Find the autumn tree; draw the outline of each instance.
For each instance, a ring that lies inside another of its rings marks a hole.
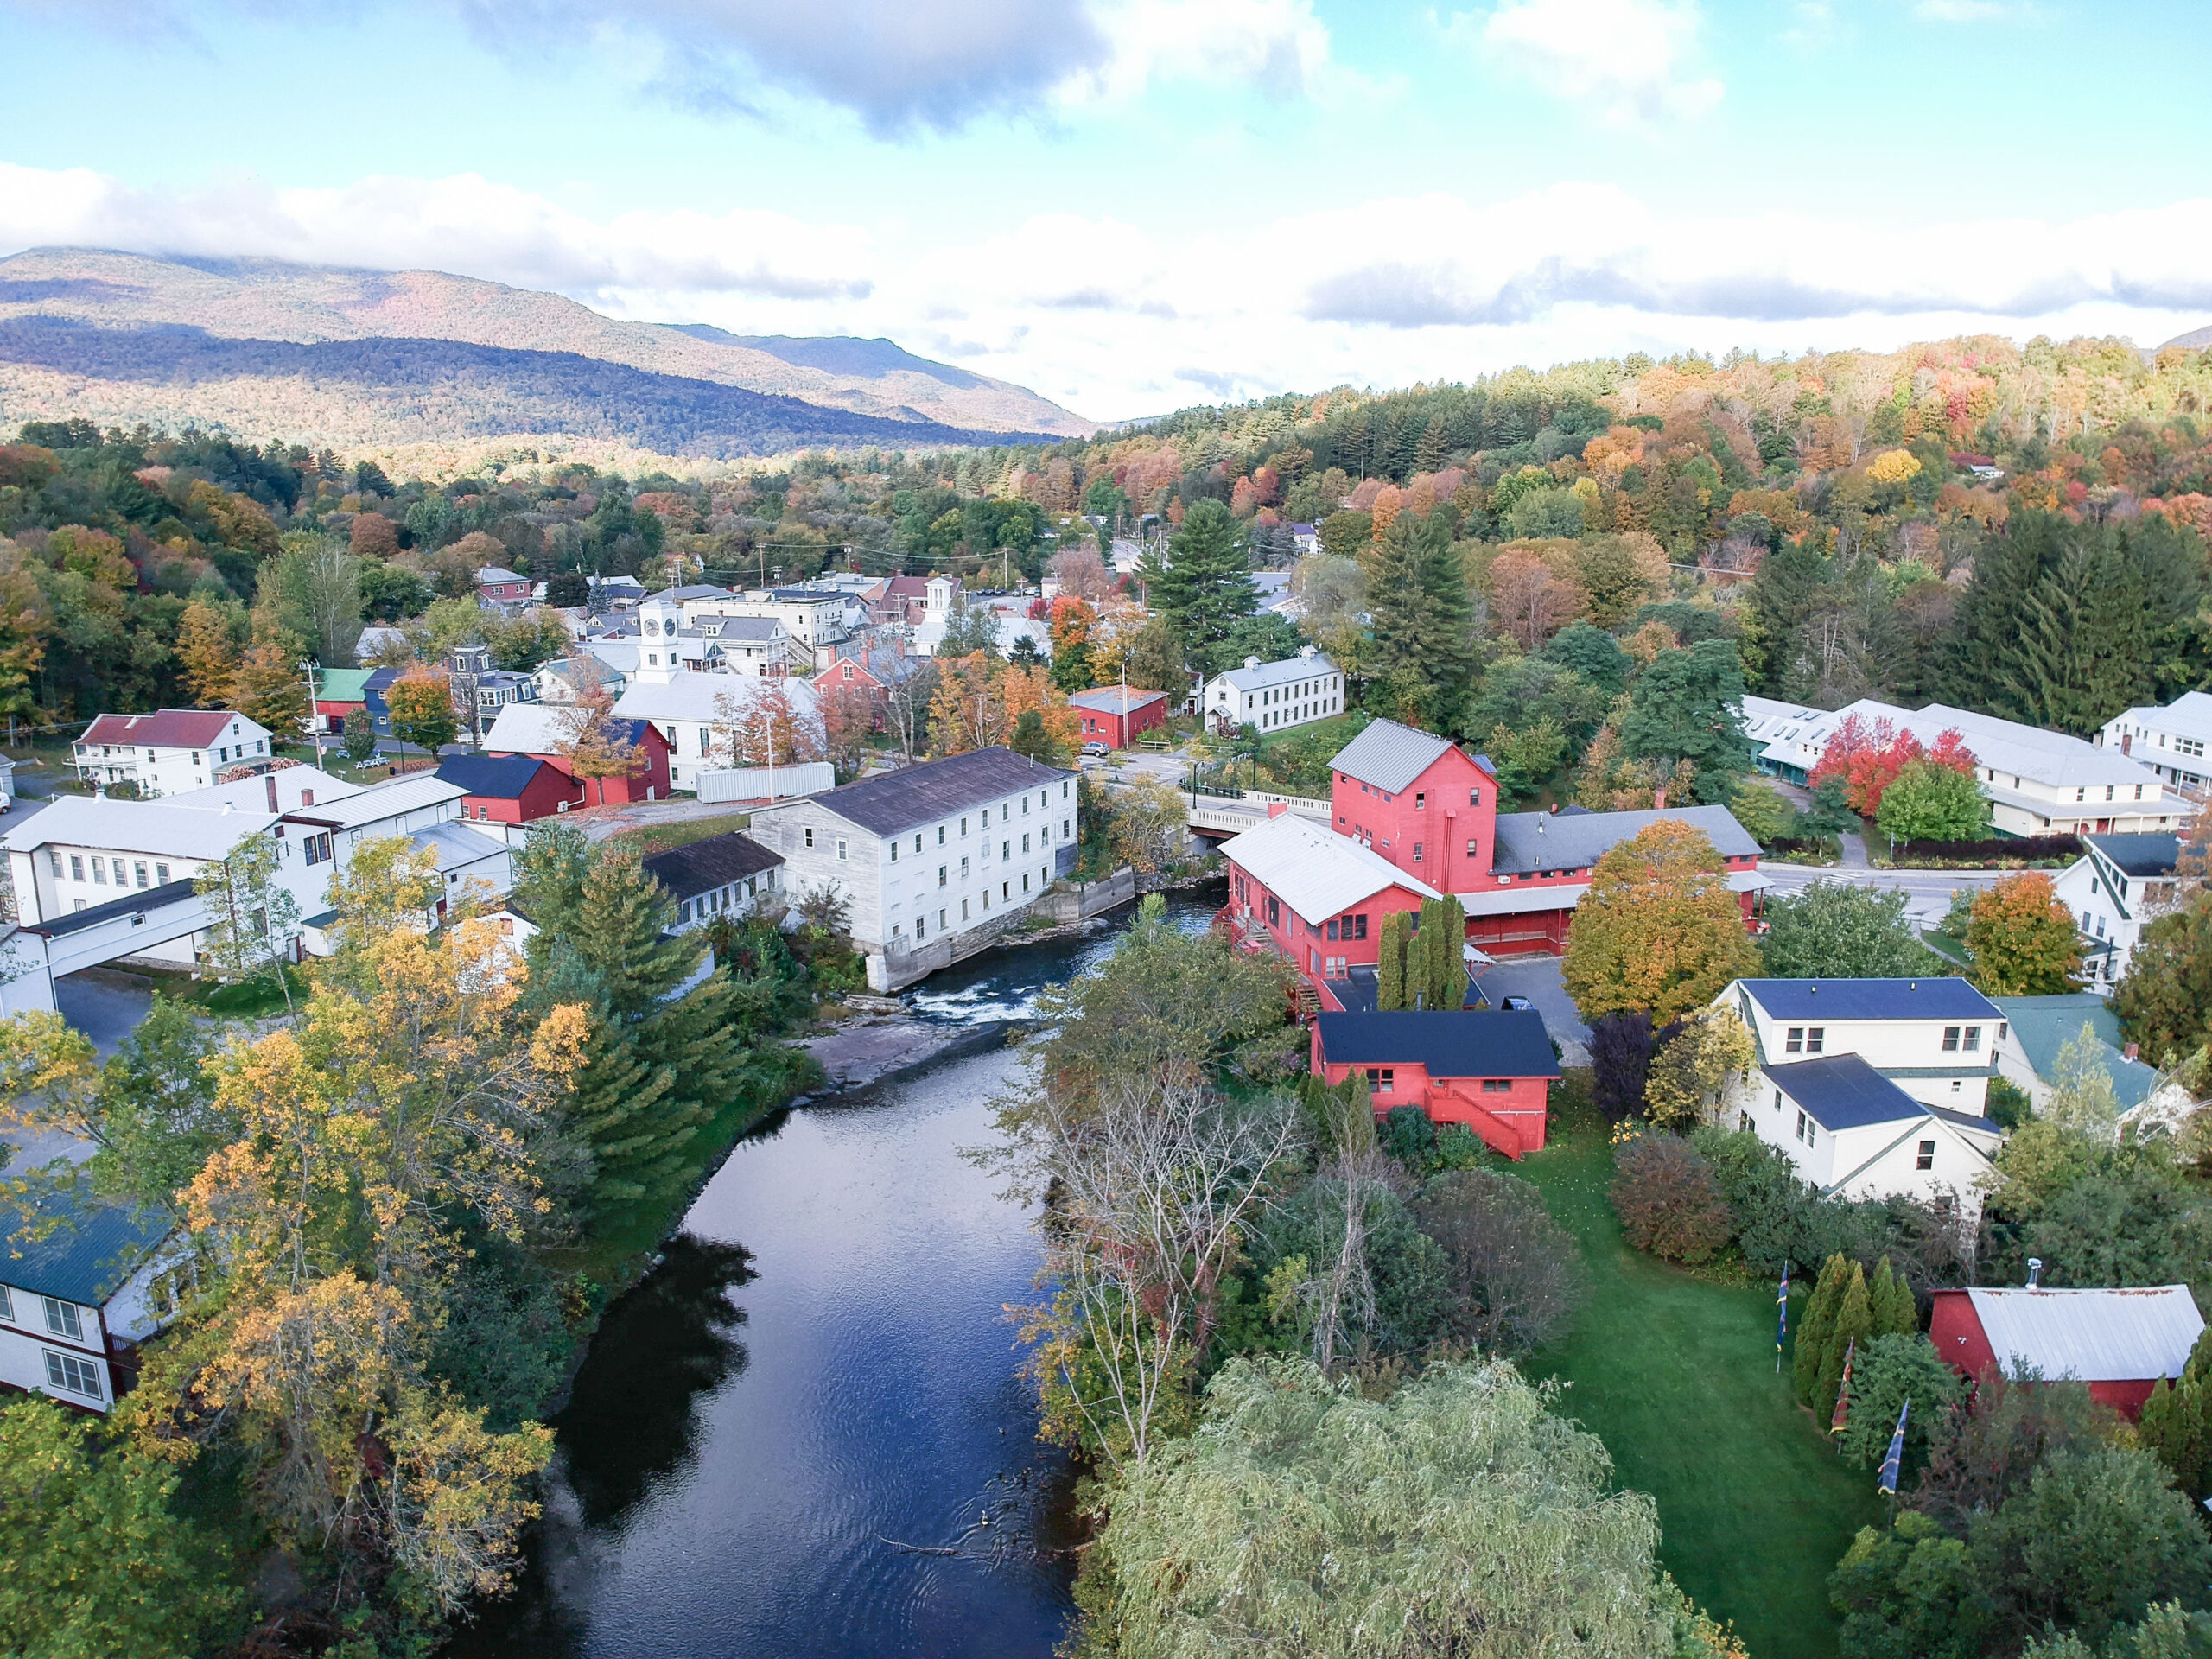
[[[196,596],[188,602],[179,622],[175,648],[186,687],[198,707],[230,708],[236,689],[239,656],[232,620],[222,607]]]
[[[1974,961],[1967,977],[1986,995],[2041,995],[2063,993],[2077,988],[2075,976],[2082,963],[2075,918],[2057,895],[2049,875],[2028,870],[2006,877],[1985,888],[1973,901],[1965,943]]]
[[[938,678],[928,711],[933,759],[964,753],[1002,742],[1011,724],[994,684],[988,659],[980,652],[954,659],[937,658]]]
[[[1707,1007],[1683,1020],[1680,1032],[1660,1049],[1648,1072],[1645,1097],[1649,1117],[1659,1127],[1681,1132],[1707,1121],[1731,1086],[1748,1073],[1755,1058],[1751,1034],[1732,1008]]]
[[[1660,1025],[1706,1004],[1731,980],[1759,973],[1759,957],[1745,926],[1738,896],[1727,888],[1726,864],[1704,834],[1684,822],[1669,819],[1656,823],[1606,852],[1593,868],[1590,890],[1575,913],[1563,964],[1564,984],[1586,1020],[1623,1011],[1641,1012]]]
[[[283,626],[273,612],[264,607],[253,614],[251,642],[239,661],[232,688],[232,708],[270,729],[278,742],[297,738],[304,730],[309,706],[301,640]]]
[[[603,804],[607,779],[640,776],[650,764],[630,721],[617,719],[613,712],[614,700],[606,689],[595,658],[581,652],[576,660],[575,701],[556,710],[558,749],[571,776],[585,783],[588,804]]]
[[[355,515],[349,533],[350,551],[358,557],[366,560],[389,560],[398,554],[397,526],[390,518],[379,512],[365,512]]]
[[[832,762],[841,778],[849,779],[858,775],[864,762],[878,716],[874,694],[866,685],[832,681],[817,690],[826,758]]]
[[[435,757],[440,748],[455,740],[461,727],[454,706],[450,677],[445,671],[417,664],[395,680],[385,693],[394,736],[403,743],[422,748]]]
[[[1147,775],[1115,793],[1109,843],[1116,861],[1136,871],[1140,887],[1156,880],[1163,871],[1183,858],[1189,838],[1188,817],[1180,792],[1165,779]]]
[[[1487,575],[1493,620],[1531,653],[1541,649],[1548,639],[1587,610],[1587,597],[1578,583],[1561,578],[1536,551],[1510,546],[1491,561]]]

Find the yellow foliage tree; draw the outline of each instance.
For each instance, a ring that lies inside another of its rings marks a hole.
[[[1897,449],[1886,452],[1876,457],[1867,467],[1868,476],[1878,482],[1892,485],[1902,484],[1918,475],[1923,468],[1920,461],[1908,451]]]
[[[1732,1009],[1710,1007],[1691,1018],[1655,1059],[1646,1082],[1646,1106],[1652,1121],[1662,1128],[1683,1131],[1707,1121],[1733,1079],[1747,1073],[1755,1056],[1750,1033]]]
[[[184,680],[198,707],[228,708],[235,691],[239,657],[228,620],[218,607],[197,598],[188,603],[179,623],[175,648],[182,666]]]
[[[1705,1005],[1730,981],[1759,972],[1759,957],[1747,931],[1738,896],[1727,888],[1726,865],[1706,835],[1685,822],[1662,819],[1605,853],[1594,867],[1590,891],[1575,913],[1563,964],[1564,984],[1586,1021],[1621,1012],[1643,1012],[1657,1026]]]

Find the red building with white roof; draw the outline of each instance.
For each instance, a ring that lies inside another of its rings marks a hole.
[[[1971,1287],[1934,1291],[1929,1337],[1943,1360],[1971,1380],[2000,1366],[2007,1378],[2084,1382],[2093,1396],[2133,1420],[2159,1379],[2178,1377],[2205,1324],[2186,1285],[2131,1288]]]
[[[1392,912],[1418,912],[1421,900],[1441,897],[1436,889],[1409,877],[1362,844],[1277,806],[1268,822],[1227,842],[1222,850],[1229,868],[1230,925],[1249,942],[1264,938],[1314,982],[1325,1007],[1344,1007],[1350,969],[1376,965],[1382,919]]]
[[[1420,1106],[1434,1122],[1464,1124],[1494,1148],[1516,1159],[1545,1144],[1549,1084],[1561,1075],[1542,1016],[1534,1011],[1324,1012],[1314,1020],[1311,1039],[1311,1069],[1333,1086],[1363,1073],[1376,1112],[1407,1104]]]

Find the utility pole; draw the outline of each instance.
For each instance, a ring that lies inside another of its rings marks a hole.
[[[304,676],[308,694],[308,721],[311,740],[315,747],[317,767],[321,769],[324,757],[320,717],[315,707],[319,664],[314,658],[302,658],[300,665]]]

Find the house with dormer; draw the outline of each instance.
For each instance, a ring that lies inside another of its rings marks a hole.
[[[1978,1179],[1993,1165],[2003,1133],[1986,1115],[1988,1080],[1995,1075],[2003,1011],[1962,978],[1738,980],[1723,989],[1712,1006],[1735,1013],[1752,1036],[1753,1062],[1722,1096],[1717,1117],[1724,1125],[1753,1132],[1789,1157],[1802,1178],[1826,1197],[1851,1199],[1904,1196],[1979,1209]]]

